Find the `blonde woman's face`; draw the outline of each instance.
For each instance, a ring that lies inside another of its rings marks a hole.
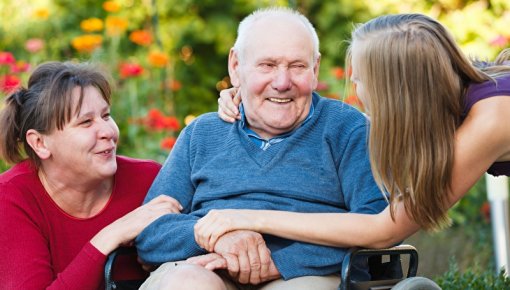
[[[357,97],[362,102],[364,107],[367,114],[369,110],[365,92],[365,87],[362,81],[363,78],[360,75],[360,68],[362,57],[363,48],[362,45],[364,44],[358,41],[354,41],[351,46],[351,68],[352,72],[350,80],[354,84]]]

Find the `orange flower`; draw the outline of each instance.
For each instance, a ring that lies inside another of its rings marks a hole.
[[[21,81],[17,76],[13,75],[2,75],[4,76],[0,76],[0,91],[5,93],[8,94],[12,92],[20,86],[21,82]]]
[[[26,62],[22,60],[20,60],[15,63],[11,65],[11,72],[14,73],[21,73],[26,72],[30,69],[30,65]]]
[[[155,67],[161,68],[165,67],[168,63],[169,61],[169,57],[165,53],[157,51],[151,51],[148,56],[148,60],[151,65]]]
[[[134,43],[141,46],[147,46],[151,44],[153,39],[151,32],[150,32],[146,30],[136,30],[132,32],[131,32],[129,36],[129,39]]]
[[[119,68],[121,77],[124,78],[140,76],[143,72],[144,70],[142,66],[136,63],[130,63],[124,62],[126,63],[121,63]]]
[[[176,142],[176,138],[174,137],[167,137],[163,139],[160,144],[161,148],[165,150],[171,150],[174,146]]]
[[[172,79],[167,81],[167,87],[171,89],[171,90],[175,92],[176,91],[180,90],[182,88],[182,84],[178,80]]]
[[[44,20],[48,19],[49,15],[49,10],[46,8],[39,8],[35,10],[34,10],[33,14],[34,18],[42,20]]]
[[[350,105],[356,106],[362,110],[363,110],[363,105],[362,103],[356,95],[351,95],[345,99],[344,102]]]
[[[127,20],[123,18],[114,16],[108,16],[106,19],[106,30],[108,35],[111,36],[117,36],[123,33],[124,33],[127,28],[128,24]]]
[[[72,40],[71,45],[79,52],[86,52],[90,53],[94,51],[96,49],[101,46],[102,42],[102,36],[98,35],[90,34],[86,34],[88,35],[84,35],[76,37]]]
[[[326,94],[325,97],[338,100],[341,98],[339,94],[337,93],[328,93],[330,94]]]
[[[333,76],[337,79],[342,79],[344,77],[345,73],[343,68],[341,67],[336,67],[332,68],[331,72]]]
[[[119,11],[120,9],[120,5],[114,1],[105,1],[102,5],[103,9],[108,12],[114,13]]]
[[[103,28],[103,22],[101,19],[97,18],[90,18],[82,21],[80,24],[81,29],[88,33],[102,30]]]

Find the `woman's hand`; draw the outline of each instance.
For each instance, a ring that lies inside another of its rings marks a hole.
[[[221,119],[227,122],[233,123],[237,118],[237,120],[241,119],[238,107],[241,102],[240,89],[232,87],[234,88],[225,89],[220,92],[220,96],[218,99],[218,114]]]
[[[180,213],[182,207],[178,201],[171,197],[166,195],[160,195],[149,202],[139,207],[120,218],[104,228],[92,238],[91,243],[100,251],[104,254],[107,255],[119,246],[129,244],[139,235],[142,230],[155,220],[164,215],[172,213]]]
[[[198,245],[210,252],[213,251],[216,243],[221,236],[228,232],[236,230],[248,230],[257,231],[253,215],[250,215],[250,210],[212,210],[195,224],[194,231],[195,239]]]

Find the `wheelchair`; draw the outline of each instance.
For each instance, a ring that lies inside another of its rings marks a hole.
[[[418,263],[418,252],[413,246],[407,245],[400,245],[389,248],[381,249],[350,248],[343,261],[341,273],[341,283],[337,290],[385,290],[389,289],[396,290],[440,290],[441,288],[433,281],[424,277],[417,277]],[[121,266],[118,262],[119,257],[126,256],[136,259],[136,249],[133,247],[126,248],[122,247],[111,253],[108,257],[104,268],[105,282],[105,290],[127,290],[138,289],[148,276],[148,272],[137,280],[130,280],[116,279],[113,274],[115,268]],[[369,279],[360,279],[355,276],[355,261],[361,261],[364,265],[368,266]]]

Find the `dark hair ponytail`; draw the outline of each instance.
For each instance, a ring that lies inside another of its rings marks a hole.
[[[4,107],[0,113],[0,132],[0,157],[9,163],[17,163],[23,159],[23,154],[20,147],[20,143],[22,140],[22,133],[21,113],[23,105],[26,100],[27,89],[21,88],[7,97],[6,96]]]

